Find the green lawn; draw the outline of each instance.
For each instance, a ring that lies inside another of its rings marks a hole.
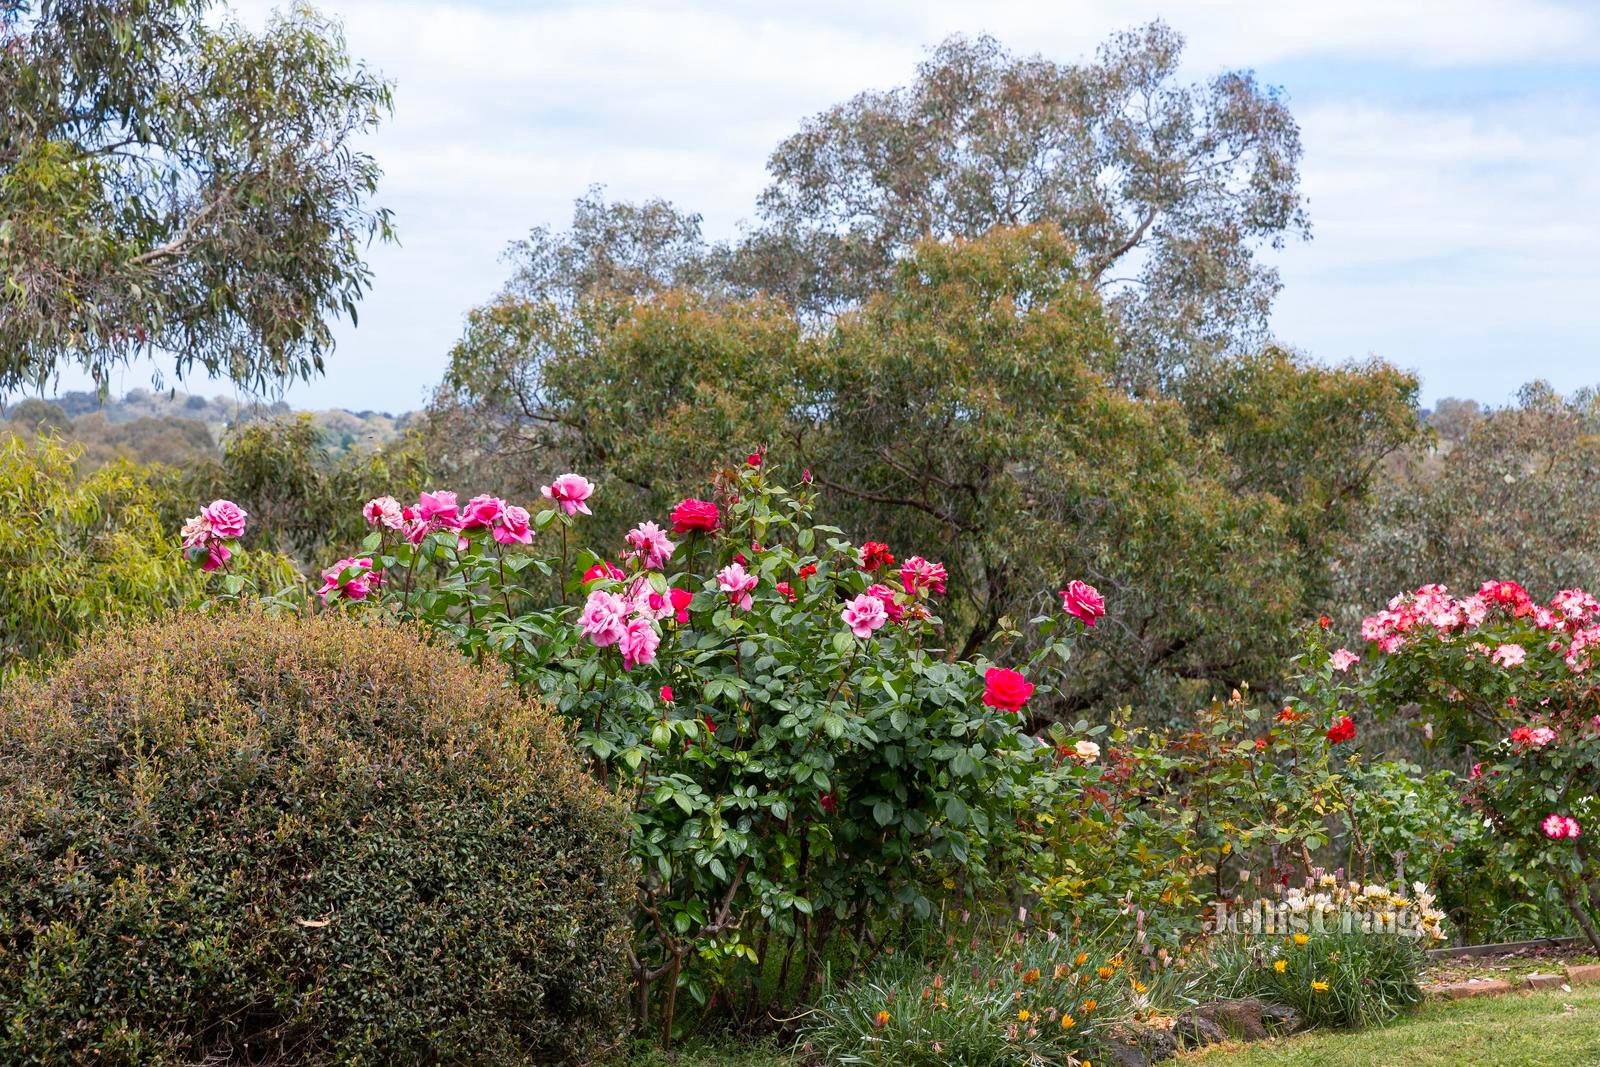
[[[1213,1050],[1168,1061],[1178,1067],[1504,1067],[1587,1067],[1600,1064],[1600,986],[1587,986],[1569,992],[1555,991],[1429,1004],[1385,1028],[1348,1034],[1325,1032],[1241,1048]],[[769,1047],[689,1044],[678,1056],[646,1051],[621,1061],[628,1067],[796,1067],[798,1062]]]
[[[1588,985],[1567,993],[1560,990],[1430,1004],[1384,1028],[1349,1034],[1316,1034],[1230,1051],[1214,1051],[1178,1060],[1185,1067],[1459,1067],[1470,1064],[1494,1067],[1575,1067],[1600,1064],[1600,987]]]

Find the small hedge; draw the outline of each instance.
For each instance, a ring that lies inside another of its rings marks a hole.
[[[64,663],[48,682],[17,684],[0,697],[0,1062],[415,1062],[556,1063],[591,1057],[620,1034],[631,895],[624,816],[580,770],[553,715],[502,688],[504,678],[390,625],[249,615],[186,616],[104,637]]]

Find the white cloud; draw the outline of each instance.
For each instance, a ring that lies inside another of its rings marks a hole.
[[[1519,69],[1600,61],[1600,9],[1548,0],[1261,0],[1080,0],[1003,3],[819,0],[806,4],[621,2],[473,4],[396,0],[320,0],[345,22],[351,51],[396,81],[396,116],[370,144],[386,171],[381,201],[396,210],[402,246],[375,250],[376,289],[362,307],[360,329],[343,327],[327,378],[289,393],[295,403],[400,408],[414,406],[437,379],[464,312],[495,289],[504,275],[500,251],[534,224],[563,224],[573,199],[593,182],[626,199],[660,195],[704,214],[710,234],[725,235],[752,213],[769,151],[800,119],[859,90],[903,84],[927,48],[952,32],[992,32],[1014,48],[1065,60],[1085,56],[1110,32],[1160,15],[1189,37],[1188,68],[1197,77],[1225,68],[1273,65],[1290,90],[1307,146],[1304,177],[1317,237],[1281,254],[1287,287],[1275,323],[1287,339],[1329,358],[1374,351],[1420,367],[1445,391],[1500,390],[1493,374],[1459,372],[1467,356],[1445,357],[1438,336],[1487,367],[1508,340],[1545,331],[1571,364],[1574,345],[1600,324],[1576,295],[1597,280],[1585,251],[1596,215],[1596,100],[1520,92]],[[1416,92],[1449,68],[1482,71],[1509,95],[1489,112],[1398,99],[1379,81],[1295,95],[1294,65],[1324,62],[1389,65]],[[1537,373],[1539,357],[1518,352],[1506,375]],[[258,22],[272,4],[247,0],[242,17]]]

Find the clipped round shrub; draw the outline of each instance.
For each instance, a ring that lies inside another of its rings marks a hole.
[[[180,617],[103,637],[60,666],[48,681],[16,684],[0,697],[0,1062],[557,1063],[591,1058],[621,1033],[631,894],[624,813],[581,770],[553,713],[504,689],[504,676],[425,643],[412,631],[325,614],[309,619],[243,614]]]

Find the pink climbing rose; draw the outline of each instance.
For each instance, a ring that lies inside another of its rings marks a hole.
[[[498,521],[491,531],[495,541],[501,545],[528,544],[532,541],[532,532],[529,513],[526,509],[516,505],[505,505],[498,517]]]
[[[666,531],[653,521],[647,521],[639,524],[626,534],[625,539],[632,549],[628,556],[642,559],[645,567],[651,570],[661,570],[672,556],[676,546],[666,535]]]
[[[581,633],[597,647],[606,647],[619,643],[627,632],[629,608],[627,600],[619,594],[597,589],[590,593],[580,616],[579,625]]]
[[[1080,580],[1073,580],[1066,589],[1060,591],[1063,611],[1081,620],[1086,627],[1093,627],[1105,613],[1105,601],[1099,592],[1092,586]]]
[[[888,621],[888,614],[882,601],[869,593],[862,593],[846,604],[841,612],[841,618],[857,638],[865,639],[871,637],[872,633],[883,626]]]
[[[1346,648],[1340,648],[1331,655],[1329,661],[1331,667],[1336,671],[1345,672],[1359,660],[1359,656]]]
[[[555,478],[550,485],[541,487],[542,496],[551,500],[564,511],[567,516],[571,517],[578,513],[593,515],[586,502],[592,496],[595,487],[586,478],[574,473],[568,473]]]
[[[757,585],[759,580],[755,575],[748,574],[740,563],[734,562],[717,573],[718,588],[726,593],[734,606],[744,611],[749,611],[753,603],[751,592]]]
[[[243,536],[246,527],[247,513],[234,502],[219,498],[201,510],[201,514],[207,521],[214,536],[225,539],[236,539]]]

